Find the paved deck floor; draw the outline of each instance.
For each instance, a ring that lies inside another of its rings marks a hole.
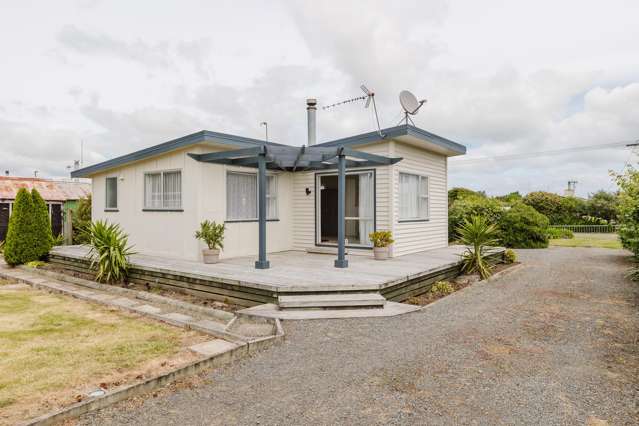
[[[80,424],[122,425],[285,424],[476,424],[587,425],[601,419],[615,425],[638,424],[639,352],[637,343],[639,286],[623,277],[629,264],[626,253],[619,250],[555,248],[544,250],[519,252],[526,266],[493,282],[477,284],[443,299],[420,312],[389,318],[285,322],[286,342],[241,362],[212,372],[205,383],[159,394],[137,403],[128,401],[82,418]]]
[[[131,256],[131,263],[143,267],[175,271],[186,274],[216,277],[231,283],[273,290],[299,291],[318,290],[347,290],[351,289],[378,290],[420,275],[424,275],[435,269],[451,266],[459,262],[464,246],[449,246],[394,258],[384,261],[375,261],[372,256],[349,255],[349,268],[334,268],[335,255],[288,251],[269,254],[271,269],[257,271],[254,267],[255,257],[243,257],[226,259],[217,264],[204,264],[200,262],[174,259],[164,257],[139,254]],[[89,249],[83,246],[60,246],[53,249],[55,253],[76,257],[84,257]]]

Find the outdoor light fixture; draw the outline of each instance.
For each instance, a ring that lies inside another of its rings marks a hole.
[[[307,196],[311,194],[311,191],[309,187],[306,187],[305,190],[305,192]]]

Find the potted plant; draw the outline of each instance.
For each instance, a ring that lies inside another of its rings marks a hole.
[[[377,231],[369,234],[369,239],[373,244],[373,248],[374,258],[377,260],[385,260],[389,258],[390,248],[394,241],[392,237],[392,233],[389,231]]]
[[[223,244],[225,225],[223,224],[218,224],[214,221],[204,220],[200,225],[200,230],[196,231],[195,238],[204,241],[207,245],[208,249],[202,250],[204,264],[211,264],[219,262],[220,251],[223,249]]]

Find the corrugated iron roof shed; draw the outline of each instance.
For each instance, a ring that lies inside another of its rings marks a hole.
[[[34,187],[46,201],[60,201],[75,200],[86,197],[91,194],[91,184],[86,182],[66,181],[61,181],[39,178],[18,177],[8,176],[0,176],[0,199],[14,199],[17,193],[20,188],[26,188],[30,190]]]

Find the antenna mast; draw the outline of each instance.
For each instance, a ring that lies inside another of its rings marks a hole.
[[[344,100],[333,104],[327,105],[322,107],[322,110],[326,110],[348,103],[350,103],[362,100],[366,100],[364,107],[368,109],[372,101],[376,120],[377,130],[380,137],[384,138],[385,136],[381,131],[378,113],[376,106],[375,97],[375,93],[367,88],[363,83],[360,88],[365,94],[365,96],[360,96]]]

